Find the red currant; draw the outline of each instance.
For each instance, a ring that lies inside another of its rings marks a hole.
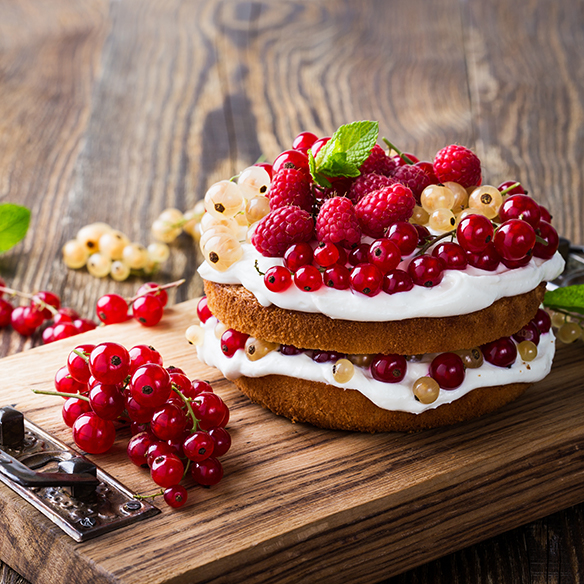
[[[312,360],[318,363],[335,362],[341,358],[342,358],[346,355],[344,355],[335,351],[314,350],[311,356]]]
[[[528,223],[520,219],[510,219],[499,226],[494,236],[494,244],[497,251],[503,259],[514,261],[520,260],[532,251],[536,242],[534,228]]]
[[[401,355],[393,354],[384,355],[380,354],[375,357],[371,363],[370,368],[370,372],[373,378],[379,381],[389,383],[396,383],[402,381],[405,376],[407,368],[407,363],[405,358]]]
[[[169,487],[164,490],[163,498],[168,505],[173,508],[179,508],[185,505],[188,497],[188,493],[185,487],[181,485],[174,485]]]
[[[432,237],[429,230],[425,226],[417,224],[413,224],[413,225],[417,232],[418,236],[418,240],[417,247],[421,247],[430,241]]]
[[[87,384],[91,375],[89,368],[88,361],[89,354],[96,346],[92,344],[85,344],[77,346],[73,351],[69,353],[67,360],[67,369],[72,377],[81,383]]]
[[[78,334],[81,333],[86,332],[90,330],[94,330],[97,326],[95,322],[89,319],[83,318],[78,318],[73,321],[73,324]]]
[[[370,263],[378,267],[380,271],[384,274],[397,268],[401,260],[401,252],[398,246],[393,242],[388,239],[378,239],[371,244],[368,253],[368,259]]]
[[[17,332],[23,336],[28,337],[32,335],[35,331],[35,329],[28,326],[26,322],[26,318],[31,311],[30,307],[26,306],[18,306],[13,309],[11,313],[11,325]]]
[[[484,251],[487,246],[493,239],[494,229],[489,219],[482,215],[475,214],[467,216],[460,221],[456,232],[458,243],[467,251],[475,253]]]
[[[459,355],[448,352],[437,355],[431,362],[429,370],[429,374],[439,385],[442,389],[451,390],[457,388],[463,383],[465,375],[465,370],[463,362]]]
[[[231,446],[231,437],[229,433],[225,428],[221,427],[216,427],[209,430],[209,435],[213,439],[214,443],[213,453],[216,458],[220,457],[227,453]]]
[[[547,208],[541,205],[540,206],[541,221],[545,221],[550,224],[552,220],[552,216]]]
[[[240,332],[233,329],[228,329],[222,334],[220,343],[223,354],[229,358],[233,357],[236,351],[244,348],[249,335]]]
[[[96,312],[99,319],[106,324],[112,324],[124,322],[128,319],[128,305],[125,299],[121,296],[117,294],[106,294],[98,299],[96,306]]]
[[[63,307],[58,310],[57,314],[53,316],[53,325],[59,324],[64,322],[68,322],[73,323],[75,320],[80,318],[79,314],[74,310],[68,307]]]
[[[55,341],[60,340],[74,336],[78,334],[78,332],[75,326],[72,322],[61,322],[52,326],[52,340]]]
[[[331,137],[324,137],[317,140],[311,145],[310,149],[312,153],[312,155],[316,158],[317,155],[321,148],[330,141]]]
[[[121,392],[116,385],[109,385],[98,383],[93,386],[89,392],[89,398],[92,409],[100,418],[108,420],[116,420],[122,414],[125,409],[125,400]]]
[[[86,383],[82,383],[74,379],[70,374],[67,367],[63,366],[55,373],[54,383],[56,391],[60,393],[79,394],[87,393],[88,387]]]
[[[329,242],[325,243],[319,243],[319,244],[314,251],[314,262],[318,265],[325,268],[331,267],[338,262],[340,256],[339,249],[334,243]]]
[[[369,260],[369,244],[365,243],[362,243],[352,250],[349,254],[348,259],[348,263],[354,266],[363,263],[367,263]]]
[[[197,305],[197,314],[200,321],[203,325],[212,315],[212,314],[208,306],[207,297],[203,296],[199,301]]]
[[[443,260],[447,269],[464,270],[468,264],[464,249],[459,245],[453,242],[440,242],[432,251],[432,255]]]
[[[168,299],[168,295],[166,289],[160,289],[160,285],[155,282],[147,282],[141,286],[137,291],[136,296],[140,296],[145,293],[148,293],[149,296],[153,296],[159,299],[163,307],[167,305]]]
[[[215,457],[210,457],[203,461],[195,463],[191,466],[191,474],[193,479],[199,484],[205,486],[212,486],[218,483],[223,476],[223,468],[220,462]]]
[[[150,432],[143,431],[132,436],[128,443],[127,450],[128,458],[137,466],[147,466],[147,461],[146,457],[148,449],[156,440]]]
[[[146,455],[146,459],[148,467],[152,467],[153,461],[160,456],[170,454],[176,457],[176,454],[173,447],[164,441],[158,440],[153,436],[153,441],[147,450]]]
[[[151,466],[151,477],[155,483],[164,488],[173,487],[179,483],[184,473],[184,466],[181,460],[174,454],[163,454],[154,459]]]
[[[538,345],[540,340],[540,332],[537,326],[534,321],[531,321],[511,337],[518,343],[526,340],[532,342],[536,345]]]
[[[112,342],[106,342],[96,346],[91,352],[89,359],[89,365],[91,373],[97,380],[105,384],[116,385],[122,383],[129,373],[130,361],[128,352],[122,345]]]
[[[0,297],[0,327],[4,327],[8,326],[11,322],[11,316],[13,309],[12,304],[6,300]]]
[[[436,286],[442,281],[445,268],[445,262],[441,259],[437,257],[427,255],[423,255],[413,259],[408,266],[408,273],[415,285],[422,286],[429,288]]]
[[[507,195],[526,194],[526,192],[522,186],[519,183],[517,186],[510,190],[506,193]],[[518,183],[518,181],[509,180],[502,183],[497,187],[500,192],[504,191],[510,187]]]
[[[376,295],[380,292],[383,281],[383,274],[377,266],[371,263],[358,264],[351,272],[350,279],[351,288],[356,291],[368,296],[372,297]]]
[[[284,264],[291,272],[295,272],[301,267],[312,263],[313,259],[313,248],[307,243],[298,243],[290,246],[286,251],[284,255]]]
[[[517,355],[517,349],[515,344],[510,337],[503,337],[495,341],[486,344],[481,347],[481,350],[486,361],[496,366],[503,367],[510,367],[515,362]]]
[[[202,430],[209,430],[214,427],[222,426],[225,420],[226,411],[228,411],[227,407],[220,397],[216,394],[212,393],[201,393],[193,399],[192,406],[195,417],[199,420],[199,425]]]
[[[323,274],[323,282],[328,287],[340,290],[344,290],[350,288],[350,271],[343,265],[337,264],[326,269]]]
[[[259,162],[254,165],[263,168],[268,174],[270,178],[271,181],[273,177],[273,169],[272,165],[266,162]]]
[[[419,237],[418,232],[414,225],[405,221],[400,221],[390,226],[387,232],[387,238],[391,241],[396,244],[400,251],[402,256],[408,256],[414,252],[418,244]]]
[[[413,288],[414,284],[408,273],[400,269],[396,269],[387,273],[384,277],[382,286],[384,291],[388,294],[394,294],[411,290]]]
[[[308,149],[312,147],[318,138],[315,134],[305,131],[297,135],[294,140],[292,146],[294,150],[298,150],[306,153]]]
[[[130,374],[133,374],[139,367],[148,363],[154,363],[161,366],[163,365],[163,360],[161,354],[153,347],[149,345],[136,345],[130,349],[128,353],[130,358]]]
[[[559,237],[554,227],[546,221],[541,221],[535,231],[537,236],[544,240],[546,243],[536,241],[533,250],[533,256],[544,259],[550,259],[556,252],[559,246]]]
[[[132,376],[130,383],[130,389],[132,397],[140,404],[147,408],[157,408],[163,405],[171,394],[171,383],[169,373],[160,365],[153,363],[148,363],[139,367]]]
[[[113,422],[100,418],[96,413],[88,412],[80,415],[75,421],[72,428],[73,432],[73,438],[77,446],[82,450],[91,454],[101,454],[109,450],[115,441],[115,430]]]
[[[520,219],[525,221],[535,228],[537,227],[540,221],[541,215],[540,206],[530,197],[522,194],[518,194],[509,197],[504,201],[499,209],[499,216],[502,223],[511,219]]]
[[[188,436],[184,442],[183,448],[186,457],[195,462],[199,462],[208,458],[213,454],[215,443],[212,437],[206,431],[196,431]]]
[[[185,397],[193,398],[203,392],[208,393],[213,393],[213,388],[208,382],[200,380],[191,380],[191,389],[183,391]]]
[[[40,291],[33,295],[32,302],[42,314],[45,320],[51,319],[53,315],[49,308],[41,308],[40,301],[58,310],[60,308],[61,304],[59,296],[49,291]]]
[[[160,297],[152,295],[146,295],[138,298],[133,302],[132,309],[133,316],[141,325],[149,327],[158,324],[162,318],[163,314],[163,305]]]
[[[535,316],[532,320],[535,324],[539,330],[541,334],[548,333],[550,329],[552,324],[550,315],[546,311],[542,309],[538,309],[538,310]]]
[[[303,291],[312,292],[320,289],[323,283],[322,275],[316,267],[312,265],[304,265],[297,270],[294,275],[294,282],[297,288]]]
[[[142,405],[134,399],[131,394],[126,395],[126,410],[131,421],[136,423],[143,424],[150,422],[155,408],[150,408]]]
[[[171,440],[181,437],[185,430],[187,425],[187,418],[185,412],[173,403],[166,403],[154,412],[151,421],[151,429],[154,435],[163,440]]]
[[[272,167],[274,175],[277,174],[280,169],[292,168],[296,168],[304,172],[309,176],[309,166],[307,154],[298,150],[288,150],[281,153],[274,161]]]
[[[283,266],[273,266],[266,271],[264,277],[264,282],[267,289],[277,293],[287,290],[292,285],[292,277],[290,271]]]
[[[466,251],[466,256],[468,264],[476,268],[488,271],[495,271],[500,263],[501,259],[495,248],[493,243],[489,243],[487,247],[483,251],[475,253]]]
[[[82,414],[91,412],[91,405],[84,399],[72,398],[68,398],[63,405],[62,414],[63,419],[67,426],[72,427],[76,419]]]

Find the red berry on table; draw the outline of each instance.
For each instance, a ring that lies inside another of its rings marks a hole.
[[[185,487],[181,485],[173,485],[173,486],[166,488],[163,495],[165,501],[170,507],[175,508],[179,508],[185,505],[188,497],[188,493]]]
[[[336,264],[336,265],[330,267],[325,270],[322,275],[325,286],[339,290],[347,290],[350,286],[350,270],[343,265]]]
[[[181,460],[174,454],[162,454],[154,459],[151,466],[151,476],[154,482],[163,488],[167,488],[178,485],[184,473],[184,466]]]
[[[481,170],[479,158],[468,148],[458,145],[450,145],[440,150],[436,155],[433,162],[434,173],[441,183],[450,182],[455,182],[466,188],[481,185]]]
[[[558,249],[559,245],[559,237],[554,227],[546,221],[541,221],[535,230],[536,235],[545,241],[545,243],[536,240],[533,250],[533,255],[538,258],[546,259],[550,259]]]
[[[419,238],[418,231],[414,225],[406,221],[401,221],[390,226],[387,232],[386,237],[391,241],[396,244],[403,256],[409,256],[414,252],[418,244]]]
[[[316,235],[319,242],[337,244],[340,246],[349,248],[359,242],[361,238],[361,231],[357,217],[355,208],[350,200],[345,197],[333,197],[325,201],[322,205],[319,211],[316,222]]]
[[[401,261],[401,251],[395,243],[388,239],[379,239],[371,243],[368,253],[368,259],[370,263],[378,267],[380,271],[384,274],[397,268],[397,267]]]
[[[224,402],[217,394],[211,393],[201,393],[193,399],[192,406],[195,416],[199,421],[199,425],[202,430],[209,430],[212,428],[222,426],[226,423],[226,413],[228,409]]]
[[[176,372],[169,374],[171,383],[174,387],[175,386],[184,396],[185,392],[188,392],[192,391],[192,383],[187,376],[183,373]],[[176,396],[174,397],[181,402],[181,407],[185,404],[180,397]]]
[[[161,355],[153,346],[142,344],[132,347],[128,352],[130,360],[130,374],[133,374],[139,367],[148,363],[154,363],[161,366],[163,365],[163,360]]]
[[[186,397],[193,398],[202,393],[213,393],[213,388],[208,382],[200,380],[191,380],[191,388],[182,392]]]
[[[82,450],[91,454],[101,454],[109,450],[115,441],[115,428],[112,421],[101,419],[97,414],[91,412],[80,415],[75,421],[73,425],[73,438],[77,446]]]
[[[151,431],[157,437],[162,440],[173,440],[181,437],[185,430],[187,425],[187,419],[186,415],[181,408],[172,403],[166,403],[154,411],[151,422]]]
[[[78,318],[73,321],[73,324],[78,334],[89,331],[89,330],[93,330],[98,326],[95,322],[89,319],[83,318]]]
[[[407,363],[405,358],[401,355],[393,354],[384,355],[380,354],[374,358],[370,365],[370,372],[373,378],[379,381],[389,383],[396,383],[402,381],[405,376],[407,368]]]
[[[151,467],[154,460],[160,456],[170,454],[176,456],[176,453],[173,447],[165,441],[159,440],[152,434],[153,441],[148,448],[146,453],[146,457],[147,465]]]
[[[436,356],[431,362],[429,370],[429,374],[439,385],[442,389],[451,390],[457,388],[463,383],[465,375],[465,370],[463,362],[460,356],[454,353],[443,353]]]
[[[13,309],[13,307],[11,303],[4,299],[0,297],[0,327],[8,326],[11,322],[11,316]]]
[[[28,337],[35,333],[35,329],[28,326],[26,319],[29,314],[31,310],[29,306],[17,306],[12,310],[11,315],[11,324],[14,330],[23,336]]]
[[[432,251],[432,255],[443,260],[447,269],[463,270],[467,267],[468,263],[464,249],[459,245],[453,242],[440,242]]]
[[[112,342],[106,342],[98,345],[93,349],[89,357],[89,365],[91,373],[95,379],[103,383],[114,385],[122,383],[129,373],[130,361],[128,352],[122,345]]]
[[[153,363],[147,363],[137,368],[133,374],[130,383],[130,389],[132,397],[141,405],[147,408],[157,408],[163,405],[171,394],[172,388],[169,373],[160,365]]]
[[[295,138],[293,142],[292,146],[294,150],[298,150],[306,153],[307,150],[311,148],[318,139],[318,137],[312,132],[305,131],[298,134]]]
[[[91,351],[95,348],[95,344],[83,344],[78,346],[72,351],[69,354],[67,360],[67,369],[72,377],[81,383],[87,384],[91,375],[88,363],[88,358]]]
[[[288,269],[283,266],[273,266],[267,270],[264,275],[264,282],[267,289],[276,293],[285,291],[292,285],[292,277],[289,269]]]
[[[383,237],[387,228],[396,222],[408,220],[412,215],[415,204],[415,200],[410,189],[399,183],[378,190],[368,194],[355,206],[355,210],[359,224],[363,233],[375,238]]]
[[[295,273],[293,279],[294,279],[294,283],[298,289],[307,292],[313,292],[321,288],[323,281],[320,271],[314,265],[306,265],[299,268]]]
[[[227,329],[222,335],[220,341],[221,350],[226,357],[231,358],[239,350],[243,350],[249,335],[240,332],[233,329]]]
[[[314,222],[310,214],[297,206],[286,206],[272,211],[261,220],[260,220],[251,237],[252,243],[261,254],[268,257],[283,257],[287,249],[295,243],[308,242],[313,237]]]
[[[42,312],[38,310],[34,305],[30,305],[32,306],[25,307],[24,316],[24,326],[34,331],[43,323],[45,319]]]
[[[340,257],[339,248],[334,243],[328,242],[326,243],[322,242],[314,249],[314,263],[322,267],[327,268],[337,263]]]
[[[396,269],[385,274],[382,285],[383,291],[390,295],[411,290],[413,288],[414,284],[408,273],[400,269]]]
[[[298,243],[290,246],[286,251],[284,255],[284,265],[290,272],[296,272],[301,267],[312,263],[313,259],[313,248],[307,243]]]
[[[525,221],[535,228],[539,225],[541,216],[540,207],[531,197],[521,194],[511,196],[504,200],[499,210],[499,216],[502,222],[512,219],[521,219]]]
[[[195,462],[200,462],[210,457],[214,452],[215,443],[210,434],[204,431],[196,431],[187,437],[184,442],[183,449],[186,457]]]
[[[91,412],[91,406],[85,399],[73,398],[68,398],[63,405],[62,414],[63,419],[67,426],[72,427],[76,419],[82,414]]]
[[[162,302],[158,297],[151,295],[138,297],[132,304],[132,312],[134,319],[138,321],[141,325],[149,327],[158,324],[162,318],[164,308]]]
[[[147,456],[148,448],[157,440],[151,433],[144,431],[132,436],[127,445],[127,454],[131,461],[137,466],[147,466]]]
[[[310,213],[313,207],[314,199],[306,172],[295,168],[284,168],[277,172],[274,176],[269,188],[268,195],[270,211],[285,206],[296,206]]]
[[[509,367],[515,362],[517,355],[517,350],[516,345],[510,337],[503,337],[495,341],[486,344],[480,347],[482,353],[486,361],[496,366],[503,367]]]
[[[60,298],[55,294],[49,291],[40,291],[33,295],[32,302],[36,309],[41,312],[45,320],[52,318],[53,314],[49,308],[41,308],[42,303],[49,305],[58,310],[61,305]]]
[[[56,341],[71,337],[79,334],[77,329],[73,323],[74,322],[62,322],[53,325],[52,330],[52,341]]]
[[[212,314],[208,306],[207,297],[203,296],[199,301],[197,305],[197,315],[201,323],[204,324],[212,315]]]
[[[98,382],[89,390],[89,397],[92,410],[102,419],[111,420],[116,420],[123,412],[125,408],[125,399],[117,385],[111,385],[103,384]]]
[[[71,322],[71,323],[80,318],[79,314],[74,310],[68,307],[63,307],[57,310],[57,314],[53,316],[53,326],[64,322]]]
[[[195,463],[191,466],[191,477],[199,484],[205,486],[212,486],[220,482],[224,472],[221,464],[215,457],[210,457],[203,461]]]
[[[136,296],[140,296],[145,293],[146,293],[159,299],[163,307],[167,305],[168,299],[168,295],[166,289],[160,289],[160,285],[155,282],[148,282],[139,287],[137,291]]]
[[[42,335],[43,343],[47,344],[53,342],[54,340],[54,330],[52,326],[48,326],[43,330]]]
[[[281,169],[298,169],[306,173],[307,177],[309,174],[309,164],[307,155],[303,152],[296,150],[286,150],[279,155],[274,161],[272,166],[274,178]]]
[[[498,253],[503,259],[515,261],[520,260],[532,252],[536,241],[535,232],[532,226],[525,221],[518,219],[510,219],[500,225],[495,233],[493,242]]]
[[[484,251],[493,238],[494,234],[494,229],[492,223],[484,215],[473,214],[466,217],[461,220],[457,228],[456,234],[458,243],[462,246],[464,250],[475,253]]]
[[[88,387],[87,383],[82,383],[74,379],[70,374],[67,366],[63,366],[55,373],[54,383],[56,391],[60,393],[71,394],[83,394],[88,391]]]
[[[227,430],[223,427],[217,427],[209,429],[209,434],[214,442],[214,446],[213,453],[216,459],[220,457],[227,453],[231,446],[231,436]]]
[[[377,266],[371,263],[364,263],[355,266],[351,272],[350,279],[350,283],[352,290],[359,292],[367,296],[373,297],[381,291],[383,280],[383,273]]]
[[[440,258],[428,255],[423,255],[413,259],[408,266],[408,273],[415,285],[422,286],[429,288],[436,286],[442,281],[446,266],[444,261]]]
[[[491,241],[483,251],[479,252],[466,252],[466,257],[469,265],[479,269],[482,269],[488,271],[495,271],[501,262],[501,258],[497,252],[492,242]]]
[[[155,408],[145,407],[135,400],[131,393],[126,395],[126,410],[131,421],[140,424],[145,424],[150,422]]]
[[[96,306],[96,312],[99,320],[107,324],[112,324],[124,322],[128,319],[128,305],[125,299],[121,296],[117,294],[106,294],[98,299]]]

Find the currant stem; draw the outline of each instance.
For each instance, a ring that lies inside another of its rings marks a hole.
[[[35,298],[33,294],[27,293],[22,292],[5,286],[0,286],[0,292],[6,293],[11,295],[30,300],[41,308],[41,310],[48,309],[51,313],[54,316],[58,314],[58,310],[56,308],[37,298]]]
[[[254,266],[256,270],[260,276],[264,276],[265,274],[265,272],[262,272],[259,268],[258,261],[256,258],[254,265]]]
[[[187,475],[190,468],[191,462],[190,458],[189,460],[188,458],[185,467],[185,468],[182,479],[186,478]]]
[[[395,151],[401,159],[405,162],[410,165],[413,165],[414,163],[410,158],[390,142],[387,138],[383,137],[382,139],[385,143],[390,149]]]
[[[87,363],[89,362],[89,357],[87,353],[83,351],[79,351],[78,349],[74,349],[73,352],[80,357]]]
[[[66,393],[48,390],[43,390],[31,389],[32,392],[36,394],[49,395],[60,397],[75,398],[80,399],[87,402],[90,402],[89,397],[79,394]]]
[[[153,494],[149,495],[141,495],[135,494],[134,493],[133,498],[139,500],[153,499],[156,497],[164,495],[164,489],[161,489],[161,490]]]
[[[131,298],[126,300],[128,304],[132,304],[134,302],[139,298],[159,291],[179,286],[183,284],[186,280],[185,279],[181,279],[164,285],[154,287],[142,293]]]
[[[548,306],[548,308],[549,308],[555,312],[563,314],[572,318],[573,318],[577,319],[580,323],[584,322],[584,317],[574,313],[572,313],[563,309],[551,307],[552,306]]]
[[[522,186],[520,182],[517,182],[512,185],[511,185],[502,191],[501,190],[501,194],[502,196],[506,194],[518,186]]]
[[[178,394],[185,403],[187,407],[190,416],[193,421],[191,432],[196,432],[199,428],[199,421],[194,414],[190,400],[179,390],[177,386],[173,382],[172,387],[173,391]]]
[[[447,232],[443,234],[438,236],[431,236],[431,239],[424,244],[419,250],[414,257],[417,257],[424,254],[429,248],[437,242],[448,237],[453,237],[454,233],[452,232]]]

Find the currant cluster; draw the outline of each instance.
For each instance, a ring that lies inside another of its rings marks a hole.
[[[151,233],[155,239],[166,244],[171,243],[184,231],[196,240],[200,238],[199,224],[205,210],[203,201],[198,201],[193,209],[184,213],[175,208],[168,208],[163,211],[152,224]]]
[[[413,386],[413,393],[419,401],[426,404],[433,403],[438,397],[440,389],[451,390],[460,386],[464,381],[466,369],[473,369],[481,367],[485,361],[498,367],[510,367],[515,362],[518,355],[527,363],[537,358],[540,336],[550,330],[552,323],[550,316],[545,310],[539,309],[535,317],[519,331],[510,337],[504,337],[479,347],[451,352],[441,353],[433,357],[429,365],[428,375],[416,380]],[[241,349],[250,361],[255,361],[264,357],[274,350],[286,356],[292,356],[304,353],[317,363],[330,363],[332,375],[337,383],[346,383],[351,380],[355,373],[355,367],[362,367],[375,380],[386,383],[397,383],[403,381],[406,375],[408,361],[421,361],[424,356],[406,356],[395,354],[343,354],[335,351],[307,350],[290,345],[282,345],[255,338],[230,328],[217,320],[213,331],[220,342],[221,350],[226,357],[231,358]],[[197,313],[201,323],[206,323],[210,318],[214,318],[208,306],[206,296],[198,302]],[[187,330],[187,339],[193,344],[202,344],[202,333],[200,327],[193,326]]]
[[[32,336],[40,327],[49,323],[43,330],[43,339],[45,343],[69,337],[96,328],[96,323],[89,319],[81,318],[77,312],[70,308],[61,306],[61,299],[55,294],[48,291],[40,291],[34,294],[27,294],[7,287],[4,280],[0,277],[0,328],[10,325],[21,335],[27,337]],[[29,305],[14,306],[5,296],[18,296],[29,300]]]
[[[149,274],[155,271],[160,264],[166,262],[170,253],[168,246],[160,242],[152,243],[147,248],[140,244],[131,242],[125,234],[100,221],[85,226],[80,229],[75,238],[66,242],[62,248],[63,260],[66,266],[73,269],[78,269],[86,266],[89,273],[94,276],[100,278],[110,275],[115,281],[125,281],[134,270]]]
[[[569,344],[574,342],[583,336],[584,317],[578,314],[555,311],[551,311],[551,317],[552,325],[556,330],[556,336],[562,343]]]
[[[129,421],[132,435],[127,447],[128,456],[135,465],[149,467],[153,481],[163,489],[160,493],[171,507],[181,507],[187,500],[187,490],[179,483],[188,473],[199,485],[210,486],[218,483],[223,475],[223,468],[219,460],[230,448],[231,438],[225,427],[229,420],[229,409],[206,381],[190,380],[179,367],[164,367],[161,354],[149,345],[137,345],[128,350],[118,343],[106,342],[97,345],[85,344],[78,346],[69,354],[66,365],[60,368],[55,375],[55,392],[35,390],[35,392],[66,397],[62,412],[65,423],[72,428],[73,439],[79,448],[91,454],[99,454],[109,451],[116,438],[116,427]]]

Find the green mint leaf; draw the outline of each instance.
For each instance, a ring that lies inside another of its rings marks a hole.
[[[324,188],[328,188],[332,186],[325,176],[318,172],[316,166],[316,162],[311,150],[308,150],[308,154],[309,168],[311,175],[315,183]]]
[[[19,205],[8,203],[0,204],[0,253],[7,251],[23,239],[27,232],[30,220],[30,211],[25,207]]]
[[[315,174],[322,174],[326,176],[348,176],[352,177],[359,176],[359,167],[366,160],[377,141],[379,129],[377,122],[369,121],[358,121],[340,127],[318,153],[315,160]]]
[[[546,291],[543,304],[547,307],[553,310],[561,310],[575,313],[584,314],[584,285],[574,285],[572,286],[563,287],[550,291]]]

